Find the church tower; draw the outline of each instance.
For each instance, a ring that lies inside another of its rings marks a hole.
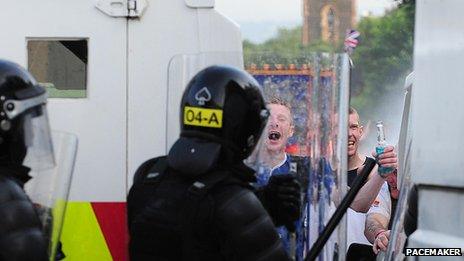
[[[303,24],[302,43],[305,45],[309,44],[315,41],[321,40],[328,43],[335,44],[339,43],[344,40],[347,29],[352,29],[355,24],[356,12],[355,0],[303,0]]]

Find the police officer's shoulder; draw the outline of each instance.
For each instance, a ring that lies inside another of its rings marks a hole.
[[[167,157],[165,156],[160,156],[158,157],[152,158],[146,161],[139,166],[134,175],[133,182],[134,184],[138,183],[144,179],[151,173],[150,170],[153,169],[156,165],[160,165],[160,169],[164,169],[167,164]]]
[[[27,200],[27,196],[18,184],[10,178],[8,177],[0,176],[0,204],[6,202],[6,201],[17,200]]]
[[[217,204],[217,213],[221,216],[225,217],[232,222],[235,219],[243,220],[244,219],[248,219],[252,220],[258,216],[265,214],[265,210],[261,203],[254,193],[249,189],[245,188],[241,185],[237,183],[238,184],[222,187],[221,190],[215,195],[218,197]]]
[[[288,260],[283,249],[271,218],[255,194],[250,190],[242,188],[238,186],[231,186],[229,191],[223,194],[228,196],[225,201],[218,201],[214,222],[219,230],[220,237],[224,237],[232,246],[236,255],[240,257],[246,257],[245,260]]]

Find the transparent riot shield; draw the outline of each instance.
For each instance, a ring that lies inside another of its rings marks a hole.
[[[310,230],[312,234],[310,238],[309,245],[313,244],[332,215],[347,190],[347,137],[349,78],[349,68],[347,56],[338,54],[317,54],[313,60],[314,74],[320,76],[313,79],[313,92],[311,104],[313,113],[310,123],[312,145],[311,152],[313,175],[310,176],[310,200],[311,204],[309,212],[310,218]],[[323,260],[331,260],[344,259],[346,242],[346,221],[343,220],[326,244],[320,255]]]
[[[294,224],[294,230],[286,226],[277,228],[287,251],[294,260],[303,260],[346,192],[347,136],[349,85],[349,69],[346,55],[314,53],[302,55],[289,64],[278,63],[281,59],[268,54],[254,54],[246,66],[247,71],[255,77],[262,87],[270,114],[266,128],[254,153],[245,161],[255,169],[257,177],[256,187],[262,187],[267,185],[271,176],[290,173],[296,175],[302,186],[301,196],[303,202],[300,219]],[[345,224],[343,221],[336,232],[335,231],[320,256],[322,260],[334,260],[343,259],[345,251]]]
[[[409,195],[412,187],[410,167],[410,151],[412,143],[411,133],[409,127],[411,119],[410,115],[411,111],[411,100],[413,88],[414,73],[412,73],[405,79],[405,88],[404,105],[398,147],[398,164],[399,162],[398,171],[398,183],[397,185],[400,190],[400,193],[395,214],[390,236],[390,240],[384,260],[404,260],[403,248],[405,247],[406,237],[404,225],[405,223],[405,214],[407,210],[409,201]]]
[[[52,138],[55,160],[55,166],[49,169],[30,172],[32,179],[27,182],[25,186],[25,190],[28,195],[35,206],[40,219],[43,225],[43,231],[49,243],[49,252],[50,260],[55,260],[56,252],[59,240],[69,192],[77,149],[77,137],[72,134],[52,131]]]
[[[166,148],[169,149],[179,136],[179,127],[180,101],[185,88],[194,75],[206,67],[217,64],[220,65],[230,65],[239,68],[243,68],[243,57],[241,52],[229,51],[231,52],[204,52],[189,54],[179,54],[175,56],[170,60],[168,70],[168,83],[167,112],[167,131]]]

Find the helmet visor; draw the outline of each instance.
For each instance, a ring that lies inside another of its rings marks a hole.
[[[27,153],[23,165],[31,168],[33,172],[38,172],[50,169],[55,166],[55,162],[49,124],[48,116],[45,104],[43,104],[30,109],[30,111],[23,116],[23,126],[24,139],[27,149]]]

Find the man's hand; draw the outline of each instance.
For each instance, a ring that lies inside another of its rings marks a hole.
[[[280,174],[271,176],[268,184],[265,188],[265,195],[267,208],[274,220],[277,226],[285,224],[290,231],[294,230],[293,223],[300,218],[301,199],[300,190],[300,185],[295,176],[290,174]]]
[[[394,151],[394,146],[388,146],[384,148],[384,152],[378,155],[375,151],[371,153],[373,154],[372,155],[376,160],[380,167],[390,168],[392,170],[391,173],[392,173],[397,169],[398,165],[398,159],[397,155]]]
[[[383,231],[379,233],[376,237],[374,241],[373,248],[374,253],[377,254],[381,251],[382,251],[386,252],[388,247],[389,240],[390,234],[390,230],[386,231]]]

